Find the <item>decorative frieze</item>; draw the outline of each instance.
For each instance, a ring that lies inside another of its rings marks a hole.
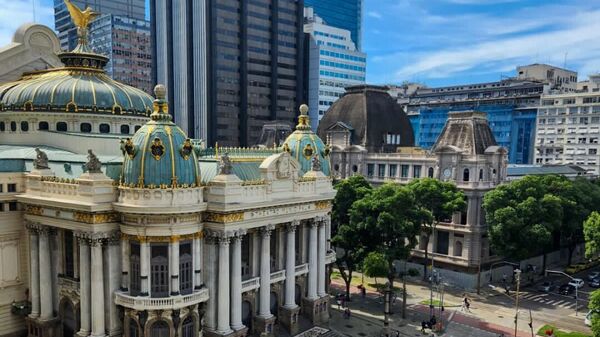
[[[26,205],[25,212],[27,214],[34,215],[38,215],[38,216],[43,214],[43,208],[39,206],[31,205]]]
[[[226,213],[222,213],[208,212],[204,214],[204,221],[210,222],[221,223],[229,223],[243,221],[244,219],[244,212]]]
[[[163,236],[152,236],[134,235],[123,233],[122,232],[120,236],[121,240],[127,241],[150,242],[163,242],[165,243],[181,241],[190,240],[197,238],[203,238],[205,234],[201,231],[195,233],[179,235]]]
[[[315,208],[318,210],[328,209],[331,208],[331,202],[329,201],[319,201],[315,202]]]
[[[118,217],[116,213],[94,213],[78,212],[74,212],[74,219],[77,221],[92,224],[112,222],[118,221]]]

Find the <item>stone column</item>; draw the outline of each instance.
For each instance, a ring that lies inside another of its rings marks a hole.
[[[216,328],[216,302],[217,304],[216,295],[217,280],[216,269],[217,258],[216,251],[216,238],[210,233],[204,238],[205,242],[204,247],[206,251],[205,272],[204,274],[205,282],[209,292],[209,298],[207,302],[207,307],[205,317],[205,323],[204,325],[208,331],[214,331]]]
[[[130,262],[131,246],[127,237],[123,234],[121,242],[121,275],[122,273],[121,280],[121,291],[127,292],[129,288],[129,282]]]
[[[326,249],[327,253],[331,248],[331,219],[328,215],[324,220],[325,228]]]
[[[229,267],[230,257],[229,250],[230,238],[225,235],[225,233],[221,233],[222,236],[218,238],[219,253],[218,272],[219,281],[218,285],[217,304],[218,313],[217,314],[217,332],[224,335],[231,332],[230,323],[230,314],[229,310],[230,300],[230,279],[229,275],[230,271],[230,265]]]
[[[263,318],[268,318],[272,317],[272,313],[270,311],[270,280],[271,276],[270,269],[270,236],[274,226],[267,226],[260,229],[261,238],[260,279],[259,309],[259,316]]]
[[[296,250],[295,245],[295,237],[296,229],[300,221],[293,221],[287,226],[286,239],[287,240],[286,244],[287,248],[286,255],[286,264],[285,266],[286,270],[285,293],[285,301],[284,308],[294,308],[297,306],[295,302],[295,254]]]
[[[33,318],[39,317],[40,313],[40,287],[39,264],[39,246],[38,233],[37,229],[28,226],[30,235],[30,265],[31,269],[30,280],[30,287],[32,306],[32,310],[29,316]]]
[[[45,227],[39,233],[39,261],[40,295],[41,312],[40,317],[41,320],[50,320],[53,316],[52,286],[51,265],[51,254],[49,242],[49,228]]]
[[[310,300],[314,300],[318,298],[317,293],[318,258],[317,260],[318,244],[317,245],[318,240],[317,231],[318,224],[316,219],[309,222],[310,229],[309,230],[309,245],[306,247],[310,249],[308,253],[309,255],[309,261],[308,284],[308,291],[307,298]]]
[[[324,221],[320,221],[318,229],[318,273],[317,282],[318,280],[317,292],[319,297],[323,297],[327,295],[325,290],[325,286],[326,270],[325,271],[326,264],[325,257],[326,253],[326,249],[325,228]]]
[[[169,264],[171,283],[171,290],[170,295],[175,296],[179,295],[180,284],[179,281],[179,236],[175,235],[171,237],[169,245]]]
[[[203,285],[201,270],[202,266],[202,238],[198,235],[194,237],[192,244],[192,251],[193,259],[194,275],[193,282],[194,286],[194,290],[199,290]]]
[[[52,229],[49,234],[49,240],[51,255],[51,274],[52,294],[52,309],[53,313],[58,313],[59,309],[59,302],[60,300],[58,290],[58,275],[60,271],[60,265],[62,264],[63,256],[63,250],[60,249],[59,240],[59,236],[56,230]],[[73,248],[74,252],[76,252],[76,246],[74,243]]]
[[[105,317],[104,294],[103,269],[103,260],[102,243],[101,239],[94,239],[91,243],[91,305],[92,327],[92,337],[105,337]]]
[[[231,240],[232,247],[231,268],[231,327],[236,331],[244,328],[242,321],[242,269],[241,262],[242,264],[241,248],[243,236],[246,232],[238,232]]]
[[[121,273],[122,269],[120,265],[121,261],[119,256],[121,249],[120,244],[121,240],[116,232],[111,234],[105,247],[104,273],[105,302],[105,306],[104,311],[107,312],[105,326],[109,335],[112,336],[119,335],[122,331],[122,325],[118,309],[113,299],[114,297],[114,293],[118,291],[121,281]]]
[[[150,244],[144,239],[140,241],[140,271],[141,287],[140,296],[149,296],[150,294],[149,280],[150,258]]]
[[[80,282],[80,329],[77,335],[79,336],[86,337],[90,335],[91,329],[91,312],[90,308],[91,304],[91,295],[90,262],[90,251],[89,240],[81,233],[78,238],[79,240],[79,259],[81,264],[80,269],[81,273]]]

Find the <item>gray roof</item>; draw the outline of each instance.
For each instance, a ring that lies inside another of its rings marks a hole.
[[[485,154],[486,149],[491,146],[498,146],[487,121],[486,114],[482,112],[467,111],[461,112],[449,112],[448,119],[442,131],[432,149],[434,152],[450,146],[458,148],[468,155],[478,155]]]
[[[537,175],[551,174],[566,175],[581,175],[586,173],[585,169],[579,166],[575,165],[518,165],[512,164],[507,166],[507,174],[509,177],[514,176]]]
[[[321,139],[326,139],[326,131],[337,122],[341,122],[353,129],[352,134],[352,144],[365,146],[369,151],[378,152],[382,150],[388,152],[395,152],[397,146],[414,146],[414,136],[412,127],[408,118],[402,108],[387,92],[387,87],[368,85],[360,85],[346,88],[346,93],[329,108],[319,123],[317,133]],[[401,136],[401,145],[384,145],[383,142],[387,133]]]

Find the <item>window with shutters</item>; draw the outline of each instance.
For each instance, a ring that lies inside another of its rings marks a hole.
[[[139,243],[135,242],[131,242],[130,249],[130,283],[129,288],[131,296],[136,296],[140,294],[141,288],[140,258],[140,247]]]
[[[193,267],[192,246],[191,242],[181,242],[179,250],[180,255],[179,258],[179,268],[180,290],[180,294],[190,294],[193,289]]]
[[[169,274],[168,251],[168,246],[165,244],[153,244],[151,247],[151,297],[169,297]]]

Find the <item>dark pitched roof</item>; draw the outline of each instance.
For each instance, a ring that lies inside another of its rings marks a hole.
[[[482,112],[470,111],[465,111],[461,112],[449,112],[448,119],[441,133],[432,149],[435,152],[447,147],[454,147],[459,149],[468,155],[483,154],[488,147],[497,145],[496,141],[487,121],[486,114]]]
[[[387,87],[367,85],[361,85],[346,88],[346,93],[331,106],[320,121],[317,133],[322,139],[326,139],[326,131],[337,122],[341,122],[353,128],[352,141],[353,145],[363,145],[370,151],[378,151],[382,150],[383,141],[387,133],[401,136],[401,146],[414,146],[414,137],[412,127],[408,118],[401,107],[387,92]],[[396,145],[384,147],[383,151],[395,151]]]

